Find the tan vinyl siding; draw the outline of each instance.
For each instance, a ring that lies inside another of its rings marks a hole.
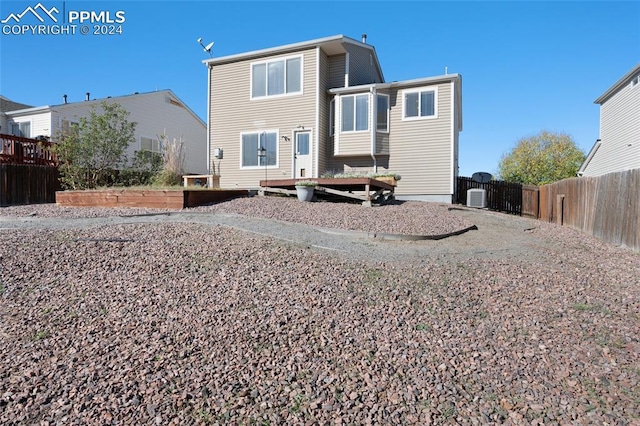
[[[601,144],[598,150],[584,170],[584,176],[594,176],[631,169],[640,168],[640,83],[633,86],[630,82],[610,98],[603,103],[600,108],[600,134]]]
[[[373,161],[371,157],[367,155],[368,156],[340,157],[334,157],[330,164],[330,170],[343,173],[368,173],[373,171]]]
[[[326,93],[330,78],[330,62],[325,53],[319,50],[319,56],[320,60],[319,69],[318,83],[319,91],[319,99],[318,118],[319,128],[317,129],[318,143],[318,148],[315,153],[318,157],[318,168],[317,173],[313,176],[318,176],[327,169],[327,161],[330,153],[328,140],[329,138],[329,106],[330,98]]]
[[[349,53],[349,86],[354,86],[375,83],[381,83],[382,81],[381,77],[378,72],[375,63],[375,59],[371,50],[367,48],[345,43],[345,48]]]
[[[418,194],[441,195],[451,194],[451,189],[453,172],[452,167],[452,125],[451,84],[447,82],[438,85],[437,109],[438,115],[436,119],[427,119],[406,121],[402,120],[403,89],[395,89],[390,92],[391,100],[389,150],[389,169],[403,177],[395,192],[399,195],[411,195]],[[435,86],[425,86],[430,88]]]
[[[382,155],[389,154],[389,133],[377,132],[376,133],[376,154],[380,154]]]
[[[327,89],[343,87],[345,86],[346,58],[346,54],[341,54],[337,55],[332,55],[327,58],[328,62],[328,74]]]
[[[340,133],[339,152],[335,154],[338,156],[353,155],[366,155],[371,153],[371,132],[361,132]]]
[[[302,52],[275,55],[259,59],[242,61],[214,66],[211,72],[210,138],[212,151],[215,147],[224,148],[224,158],[221,165],[221,187],[257,187],[260,179],[265,179],[265,171],[258,169],[241,169],[241,132],[260,132],[266,130],[278,130],[278,167],[267,169],[267,178],[292,178],[292,140],[287,142],[282,139],[283,134],[292,138],[292,130],[300,125],[315,132],[316,120],[316,49],[308,49]],[[295,56],[303,54],[303,94],[250,100],[251,90],[251,63],[267,59]]]

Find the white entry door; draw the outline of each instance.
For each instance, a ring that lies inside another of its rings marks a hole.
[[[294,162],[295,178],[308,178],[312,177],[311,145],[311,131],[296,131],[294,139]]]

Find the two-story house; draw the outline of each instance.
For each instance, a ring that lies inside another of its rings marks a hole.
[[[135,142],[130,145],[126,152],[128,158],[133,159],[135,151],[146,151],[161,153],[162,149],[159,136],[165,133],[169,141],[183,139],[185,152],[184,173],[203,174],[208,172],[208,149],[205,122],[170,90],[154,91],[100,99],[90,99],[90,93],[86,94],[84,100],[69,102],[65,94],[61,104],[36,107],[20,108],[21,104],[5,102],[7,105],[3,114],[2,133],[30,138],[45,137],[55,142],[59,135],[83,117],[88,117],[93,108],[99,113],[102,101],[119,103],[129,114],[126,120],[136,122],[135,135]]]
[[[395,192],[397,198],[452,203],[458,167],[458,134],[462,130],[461,77],[458,73],[404,81],[386,82],[374,47],[366,43],[366,36],[360,41],[340,35],[330,37],[216,58],[203,61],[208,68],[209,139],[211,152],[222,149],[220,186],[224,188],[240,187],[245,188],[257,187],[266,174],[268,179],[313,178],[328,172],[390,172],[400,174],[402,178]],[[259,148],[266,148],[266,155],[260,157]]]
[[[593,102],[600,105],[600,137],[594,144],[578,172],[578,176],[597,176],[610,173],[640,168],[640,62]]]

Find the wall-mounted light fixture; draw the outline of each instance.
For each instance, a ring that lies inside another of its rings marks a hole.
[[[258,156],[260,160],[261,158],[263,162],[265,167],[265,185],[263,186],[267,187],[267,152],[266,148],[262,145],[260,145],[258,149]],[[265,144],[266,142],[266,133],[265,135]]]

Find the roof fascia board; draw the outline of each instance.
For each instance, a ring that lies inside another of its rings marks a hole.
[[[603,103],[623,86],[629,83],[629,82],[640,70],[640,62],[627,73],[615,83],[606,91],[599,97],[593,103],[601,105]]]
[[[21,116],[52,111],[59,108],[73,106],[82,104],[83,105],[94,105],[102,102],[103,101],[116,101],[120,99],[138,96],[147,96],[160,93],[168,94],[180,102],[183,107],[195,118],[203,125],[206,127],[205,121],[198,116],[195,112],[170,89],[165,89],[157,91],[140,93],[136,94],[131,94],[105,98],[95,99],[87,101],[79,101],[60,104],[49,106],[49,105],[13,111],[6,111],[7,116]]]
[[[18,110],[11,111],[7,111],[4,113],[8,116],[21,116],[41,113],[50,111],[52,107],[47,105],[44,106],[36,107]]]
[[[202,63],[209,66],[249,59],[257,57],[297,50],[314,47],[335,41],[339,41],[347,38],[341,34],[333,36],[322,38],[301,42],[279,46],[235,54],[203,60]]]
[[[445,75],[408,80],[385,83],[378,83],[355,86],[329,89],[327,93],[334,94],[340,94],[360,92],[369,90],[373,87],[377,89],[399,88],[422,84],[434,84],[444,82],[448,82],[461,79],[459,74],[448,74]]]
[[[581,165],[577,173],[578,176],[583,176],[584,172],[593,158],[600,147],[601,145],[601,139],[597,139],[593,145],[590,151],[584,161]]]
[[[373,53],[375,60],[376,66],[379,73],[382,81],[385,81],[383,73],[382,68],[378,59],[377,53],[374,46],[362,42],[349,37],[343,36],[343,42],[355,45],[356,46],[365,48],[369,49]]]

